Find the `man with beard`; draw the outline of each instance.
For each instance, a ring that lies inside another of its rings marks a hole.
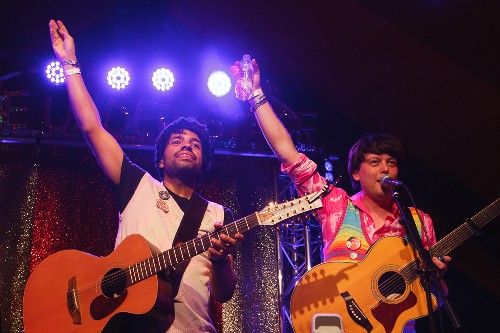
[[[49,27],[53,49],[58,59],[63,65],[70,104],[79,127],[92,150],[101,168],[112,184],[113,193],[119,207],[120,221],[115,245],[117,246],[129,235],[140,234],[155,248],[163,252],[172,247],[184,216],[191,206],[202,206],[199,227],[192,231],[195,237],[203,235],[222,226],[222,221],[229,221],[233,218],[221,205],[207,201],[199,196],[195,191],[200,178],[210,165],[210,139],[207,128],[192,118],[181,118],[166,127],[158,137],[155,149],[155,165],[159,172],[160,182],[129,160],[113,136],[103,128],[98,111],[84,84],[75,51],[74,41],[61,21],[50,20]],[[182,273],[160,274],[162,279],[166,278],[171,280],[174,291],[173,312],[168,314],[169,320],[161,322],[147,321],[137,318],[122,324],[118,321],[112,331],[129,332],[216,332],[209,315],[209,296],[220,302],[225,302],[232,297],[237,280],[233,266],[233,254],[235,244],[243,239],[242,234],[237,234],[232,238],[223,234],[217,239],[211,238],[211,245],[206,252],[191,258],[187,265],[182,268]]]

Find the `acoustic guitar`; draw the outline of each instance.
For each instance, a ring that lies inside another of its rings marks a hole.
[[[407,321],[428,315],[425,291],[421,284],[419,271],[420,263],[415,250],[404,240],[398,237],[389,236],[380,239],[371,246],[364,260],[358,263],[346,262],[328,262],[317,265],[301,277],[292,294],[290,309],[291,321],[295,333],[311,333],[312,318],[316,314],[339,314],[342,320],[345,333],[364,332],[378,333],[401,332]],[[499,215],[500,209],[500,198],[469,219],[431,247],[434,256],[441,256],[449,253]],[[437,308],[437,301],[433,294],[432,307]]]
[[[326,189],[306,196],[279,204],[273,204],[262,210],[225,226],[221,229],[196,238],[164,252],[156,253],[141,235],[130,235],[108,257],[98,257],[76,250],[65,250],[52,254],[39,264],[29,277],[24,293],[23,306],[23,313],[25,333],[70,332],[116,332],[108,323],[115,317],[119,317],[123,314],[146,316],[168,323],[171,314],[164,312],[172,308],[171,284],[159,277],[158,273],[170,269],[207,250],[211,245],[211,238],[219,239],[221,234],[233,235],[245,232],[259,225],[273,225],[297,215],[322,207],[321,196]]]

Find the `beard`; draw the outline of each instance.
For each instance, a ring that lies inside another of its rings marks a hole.
[[[165,165],[164,172],[171,177],[182,179],[196,178],[202,176],[202,170],[201,165],[195,163],[191,163],[179,161],[175,161],[175,162],[169,165]]]

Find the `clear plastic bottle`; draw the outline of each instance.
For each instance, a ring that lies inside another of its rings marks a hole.
[[[248,100],[251,95],[253,91],[253,73],[254,73],[250,55],[245,54],[240,62],[240,74],[236,82],[235,89],[235,93],[237,98],[244,101]]]

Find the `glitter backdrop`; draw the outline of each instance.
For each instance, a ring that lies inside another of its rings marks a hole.
[[[30,258],[34,200],[38,171],[36,163],[36,150],[31,147],[18,152],[14,147],[0,144],[0,322],[1,332],[19,332],[22,327],[22,320],[21,313],[23,288],[29,274],[28,270]]]
[[[103,257],[112,251],[117,227],[117,212],[107,183],[91,152],[85,147],[30,145],[0,143],[0,314],[1,332],[22,332],[22,300],[24,287],[31,271],[47,256],[60,250],[72,248]],[[238,247],[236,265],[239,282],[233,299],[223,305],[212,303],[213,320],[220,332],[279,332],[278,287],[275,236],[275,227],[260,227],[245,233],[245,241]],[[216,155],[211,171],[204,177],[199,189],[203,196],[227,206],[233,210],[236,220],[261,209],[276,197],[276,179],[279,168],[276,159],[238,156]],[[146,150],[126,151],[130,158],[156,176],[151,160],[152,151]]]

